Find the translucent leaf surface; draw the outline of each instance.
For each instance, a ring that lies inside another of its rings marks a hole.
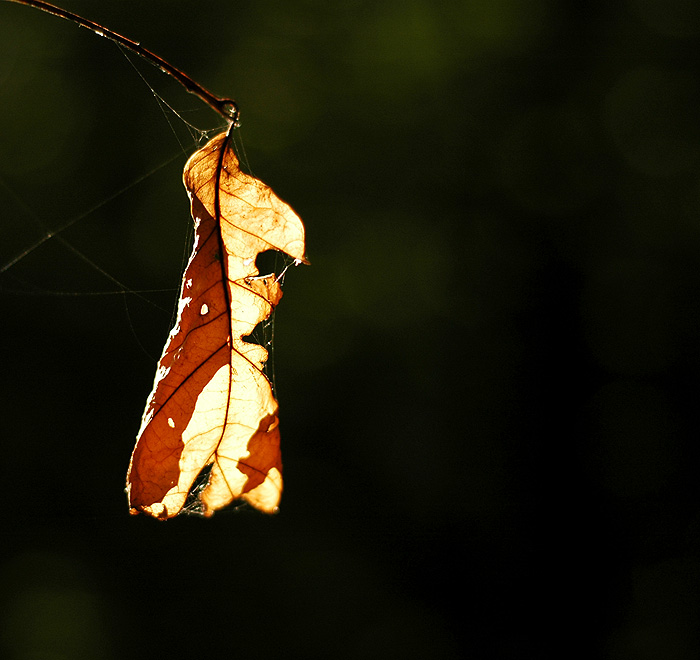
[[[241,171],[227,134],[218,135],[189,159],[184,170],[184,182],[190,197],[196,235],[193,250],[183,278],[177,321],[170,335],[159,363],[152,393],[148,400],[127,476],[127,492],[132,513],[144,512],[164,520],[179,514],[197,477],[207,465],[212,467],[207,482],[197,493],[205,516],[239,498],[264,512],[275,512],[280,499],[282,484],[278,406],[263,370],[268,354],[264,347],[243,340],[260,322],[268,318],[283,294],[274,274],[260,277],[255,262],[258,253],[271,249],[280,250],[299,262],[304,262],[304,227],[298,216],[263,183]]]

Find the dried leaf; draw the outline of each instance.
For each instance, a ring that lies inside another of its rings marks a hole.
[[[177,323],[172,330],[159,363],[152,392],[148,400],[127,476],[127,492],[132,513],[143,512],[164,520],[180,513],[198,476],[206,466],[212,466],[207,483],[197,492],[204,515],[209,515],[239,497],[263,512],[275,512],[280,499],[282,484],[278,406],[263,370],[268,354],[264,347],[244,340],[260,322],[268,318],[283,295],[275,275],[259,276],[255,261],[260,252],[271,249],[282,251],[300,263],[304,261],[304,227],[297,215],[262,182],[240,171],[228,134],[220,134],[192,156],[186,164],[183,178],[190,197],[195,227],[195,243],[182,283]]]

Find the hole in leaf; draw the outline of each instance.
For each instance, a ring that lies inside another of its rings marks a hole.
[[[260,275],[265,275],[273,273],[277,276],[284,266],[283,260],[279,251],[270,249],[262,252],[256,257],[256,266]]]
[[[210,474],[213,467],[213,463],[204,466],[194,481],[189,491],[182,511],[194,515],[203,515],[204,509],[199,496],[209,483]]]

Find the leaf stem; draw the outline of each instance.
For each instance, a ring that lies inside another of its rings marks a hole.
[[[221,115],[234,127],[238,125],[240,111],[235,100],[218,97],[206,89],[187,75],[154,53],[145,48],[138,43],[74,13],[40,0],[6,0],[8,1],[29,6],[70,21],[82,27],[88,28],[99,36],[104,37],[130,50],[148,61],[176,80],[189,92],[195,95]]]

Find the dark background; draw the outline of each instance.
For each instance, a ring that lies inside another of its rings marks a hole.
[[[0,1],[0,263],[7,265],[50,231],[73,224],[0,274],[0,439],[1,445],[0,656],[14,659],[223,658],[539,658],[549,655],[627,660],[699,658],[700,547],[698,419],[700,344],[700,4],[689,0],[565,3],[542,0],[353,0],[65,2],[65,6],[136,40],[241,106],[244,161],[305,219],[311,265],[290,270],[275,325],[276,386],[281,405],[286,487],[280,514],[270,517],[234,506],[208,520],[186,515],[165,523],[128,515],[123,488],[129,456],[172,315],[192,231],[181,168],[197,144],[183,121],[159,103],[118,48],[90,32],[26,7]],[[158,71],[131,57],[148,84],[198,130],[217,128],[217,116]]]

